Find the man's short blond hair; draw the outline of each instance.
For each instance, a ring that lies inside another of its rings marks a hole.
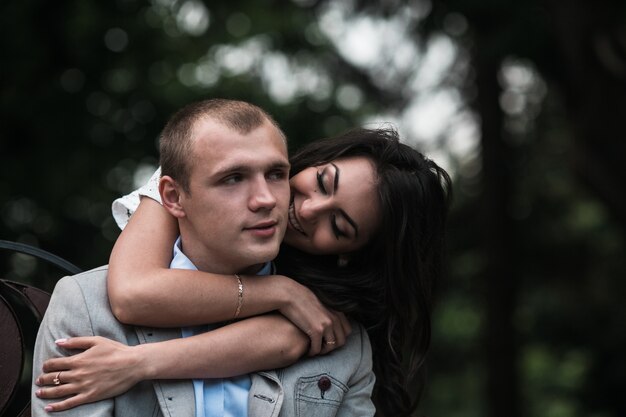
[[[223,99],[208,99],[187,105],[175,113],[169,120],[160,135],[160,162],[162,174],[172,177],[182,187],[185,192],[189,194],[189,184],[191,171],[194,162],[192,149],[195,127],[198,121],[206,118],[217,122],[241,134],[246,134],[259,127],[266,121],[272,124],[286,143],[286,137],[275,120],[266,112],[257,106],[243,101]]]

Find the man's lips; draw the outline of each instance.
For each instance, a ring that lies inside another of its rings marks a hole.
[[[255,237],[264,239],[273,237],[276,233],[278,229],[278,222],[273,220],[271,221],[267,221],[258,223],[244,228],[244,230],[250,233]]]
[[[292,228],[297,231],[306,236],[306,234],[304,230],[299,222],[295,211],[295,207],[292,199],[288,212],[288,221]]]
[[[271,220],[272,221],[267,221],[259,223],[249,226],[245,227],[244,230],[257,230],[261,229],[261,230],[270,228],[275,227],[278,223],[277,221]]]

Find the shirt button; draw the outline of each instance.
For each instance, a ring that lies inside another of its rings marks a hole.
[[[318,384],[319,389],[323,392],[328,390],[331,386],[331,382],[329,378],[325,376],[324,376],[319,379]]]

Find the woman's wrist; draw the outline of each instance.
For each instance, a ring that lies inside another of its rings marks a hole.
[[[155,379],[159,379],[158,362],[153,360],[153,359],[158,352],[155,348],[157,344],[151,343],[147,343],[141,345],[131,346],[130,349],[133,359],[132,360],[135,365],[133,369],[134,374],[138,382],[141,381]]]
[[[291,279],[281,275],[269,275],[265,276],[245,275],[240,275],[244,288],[242,296],[242,307],[240,313],[240,318],[254,316],[271,312],[272,311],[282,311],[290,302],[290,298],[289,291]],[[233,308],[234,312],[239,303],[238,294],[238,282],[235,278],[233,281],[233,287],[236,297],[232,298]]]
[[[293,296],[296,289],[298,288],[293,287],[299,285],[292,279],[282,275],[275,275],[271,276],[273,280],[271,288],[272,295],[275,299],[276,309],[284,315],[284,311],[290,309],[295,301]]]

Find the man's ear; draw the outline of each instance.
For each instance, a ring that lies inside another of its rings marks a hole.
[[[179,184],[174,179],[169,176],[162,176],[159,183],[159,191],[163,206],[169,213],[175,217],[180,218],[185,217],[185,213],[183,205],[181,203],[181,193],[183,192]]]

